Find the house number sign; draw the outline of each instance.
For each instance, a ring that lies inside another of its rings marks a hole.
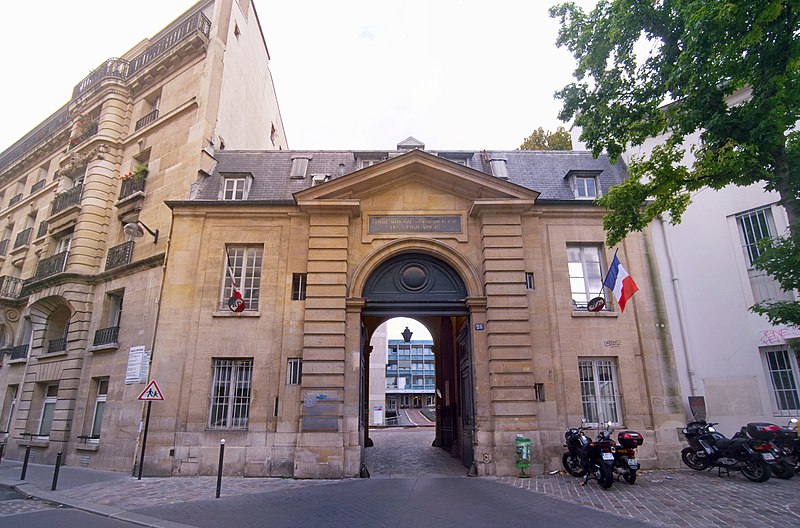
[[[462,233],[461,216],[456,215],[448,216],[369,216],[369,234],[410,233]]]

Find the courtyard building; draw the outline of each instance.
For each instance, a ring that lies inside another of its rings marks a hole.
[[[154,36],[145,39],[118,58],[108,59],[75,85],[64,106],[0,154],[0,378],[1,427],[6,456],[20,459],[28,446],[35,462],[52,463],[61,452],[66,464],[130,471],[141,440],[142,404],[136,400],[149,378],[149,359],[155,338],[170,236],[171,213],[164,200],[185,199],[198,192],[199,179],[214,167],[213,150],[234,147],[248,149],[286,149],[287,145],[268,65],[269,56],[256,12],[248,0],[202,0]]]

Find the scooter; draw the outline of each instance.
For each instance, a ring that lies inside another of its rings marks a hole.
[[[715,423],[708,423],[702,420],[689,422],[682,432],[690,445],[681,451],[682,461],[690,468],[700,471],[716,467],[720,475],[724,469],[728,474],[731,469],[739,471],[748,479],[755,482],[766,482],[772,474],[769,462],[775,457],[769,453],[758,453],[749,446],[750,440],[746,438],[736,438],[728,439],[714,429]]]

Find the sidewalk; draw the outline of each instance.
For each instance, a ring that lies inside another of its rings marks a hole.
[[[61,505],[145,526],[163,528],[189,528],[189,525],[159,519],[133,512],[142,508],[214,499],[216,490],[216,477],[143,477],[141,481],[125,473],[61,465],[56,492],[51,490],[54,466],[29,463],[25,481],[20,480],[22,461],[3,459],[0,465],[0,486],[13,488],[27,496],[37,498],[37,502],[26,501],[31,511]],[[226,477],[222,481],[221,498],[324,485],[340,481]],[[49,505],[40,501],[48,501]]]

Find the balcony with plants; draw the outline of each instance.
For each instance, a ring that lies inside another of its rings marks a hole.
[[[139,164],[126,173],[120,175],[121,184],[118,199],[115,205],[118,210],[118,217],[124,221],[130,221],[130,215],[137,213],[141,209],[143,201],[145,197],[145,184],[149,172],[147,164]]]

